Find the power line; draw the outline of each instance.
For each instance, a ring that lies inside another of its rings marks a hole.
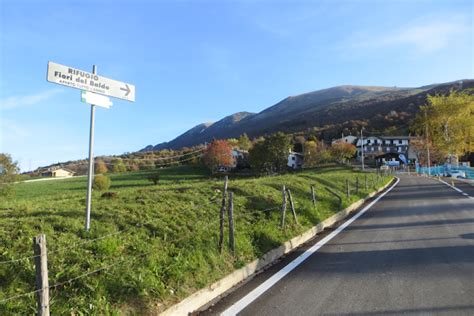
[[[112,165],[121,163],[124,161],[135,161],[139,162],[144,161],[152,161],[163,160],[179,158],[187,156],[193,154],[202,152],[206,150],[208,148],[203,148],[198,150],[197,150],[178,155],[166,157],[148,158],[123,158],[119,157],[113,158],[109,158],[107,159],[116,160],[120,160],[120,162],[113,163],[111,162],[103,162],[106,164]],[[69,162],[58,164],[60,165],[69,166],[74,165],[78,165],[87,164],[89,160],[83,160],[85,161],[73,162],[67,163]],[[104,158],[97,157],[94,159],[102,160]],[[166,166],[167,163],[162,164]]]
[[[177,164],[189,161],[198,158],[202,157],[204,155],[200,154],[202,155],[198,155],[190,157],[185,159],[167,162],[160,164],[156,164],[153,166],[157,167],[161,167],[168,166],[173,164]],[[126,164],[122,162],[124,161],[120,161],[118,162],[102,162],[106,165],[112,165],[110,166],[119,165],[123,165],[126,167],[137,166],[134,164]],[[67,164],[65,164],[66,167],[69,166],[81,165],[88,164],[88,161],[82,161],[80,162],[73,163]]]

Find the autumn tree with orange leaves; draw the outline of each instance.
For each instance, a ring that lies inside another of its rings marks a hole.
[[[219,167],[232,167],[234,164],[234,160],[232,154],[232,146],[225,140],[214,140],[208,147],[204,155],[203,160],[205,165],[214,173],[218,171]]]

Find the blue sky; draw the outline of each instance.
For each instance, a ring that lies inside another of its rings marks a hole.
[[[0,152],[10,153],[20,164],[23,171],[56,162],[87,157],[90,107],[80,102],[80,91],[46,82],[47,61],[51,61],[88,71],[96,64],[100,75],[136,85],[136,103],[114,99],[112,109],[98,108],[96,113],[95,154],[119,154],[140,149],[147,145],[169,140],[199,123],[213,121],[239,111],[258,112],[288,96],[344,84],[394,86],[417,86],[474,77],[474,1],[196,1],[35,1],[1,0],[0,6]]]

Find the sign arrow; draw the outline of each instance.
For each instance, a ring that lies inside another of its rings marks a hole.
[[[128,85],[129,84],[125,84],[126,88],[122,88],[121,86],[120,90],[125,91],[126,91],[125,96],[129,96],[128,95],[130,92],[131,91]]]
[[[135,87],[134,85],[108,78],[60,64],[49,61],[48,64],[47,77],[47,81],[69,87],[116,98],[133,102],[135,101]],[[92,80],[88,80],[89,77]]]

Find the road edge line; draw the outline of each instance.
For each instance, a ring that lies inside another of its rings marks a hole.
[[[337,228],[327,236],[318,242],[276,273],[242,298],[219,315],[224,316],[228,316],[235,315],[244,309],[269,289],[297,267],[308,258],[319,250],[323,246],[368,210],[376,203],[388,193],[399,183],[400,179],[396,177],[396,182],[390,187],[356,214]]]
[[[384,190],[394,182],[391,181],[380,188],[372,192],[366,197],[355,202],[349,206],[299,235],[286,242],[282,245],[269,251],[259,258],[247,264],[243,267],[233,272],[210,285],[200,290],[199,290],[163,311],[158,315],[166,316],[187,315],[196,311],[207,305],[240,283],[248,279],[272,264],[281,257],[305,243],[321,232],[326,228],[331,226],[347,217],[350,213],[358,208],[370,199]]]
[[[470,199],[474,200],[474,197],[469,195],[470,194],[466,193],[460,189],[452,185],[445,181],[440,179],[435,179],[438,181],[446,185],[452,189],[460,193],[464,196]]]

